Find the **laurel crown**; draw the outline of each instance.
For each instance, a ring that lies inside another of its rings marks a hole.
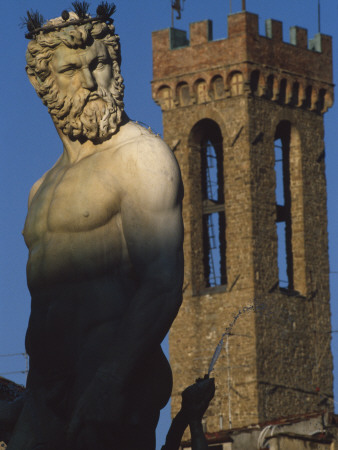
[[[77,14],[78,19],[71,18],[69,11],[66,10],[62,11],[61,16],[64,22],[52,25],[42,25],[45,21],[42,15],[37,11],[27,11],[27,16],[23,20],[23,25],[27,27],[28,33],[24,34],[27,39],[31,39],[41,32],[46,33],[73,25],[81,25],[92,22],[98,22],[113,23],[113,19],[111,17],[116,10],[116,6],[114,3],[110,3],[103,1],[99,4],[96,10],[96,17],[89,16],[88,10],[90,5],[85,1],[75,1],[72,3],[73,11]]]

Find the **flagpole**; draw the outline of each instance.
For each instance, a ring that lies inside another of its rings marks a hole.
[[[319,25],[321,25],[320,21],[321,23],[320,12],[320,0],[318,0],[318,32],[321,33],[321,26]]]

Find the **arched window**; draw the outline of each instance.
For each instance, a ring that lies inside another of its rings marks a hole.
[[[195,86],[197,101],[199,103],[204,103],[208,100],[207,87],[206,81],[201,79],[196,82]]]
[[[231,96],[235,96],[243,94],[243,74],[240,72],[235,72],[231,75],[230,84],[230,88]]]
[[[182,106],[186,106],[190,104],[190,98],[189,85],[185,82],[183,82],[179,84],[177,88],[179,103]]]
[[[190,140],[193,150],[194,167],[198,165],[199,171],[194,173],[194,184],[196,183],[198,187],[201,208],[195,209],[195,219],[200,225],[196,229],[201,231],[194,245],[202,247],[201,258],[203,260],[194,262],[194,268],[198,273],[194,276],[198,281],[197,291],[226,284],[227,280],[226,275],[226,243],[225,232],[226,226],[224,196],[223,146],[222,137],[219,126],[213,121],[209,119],[204,119],[197,123],[193,129],[190,136]],[[200,157],[197,165],[196,164],[197,152]]]
[[[257,93],[259,85],[259,82],[260,74],[259,70],[255,70],[251,73],[250,82],[250,87],[252,94]]]
[[[278,99],[279,103],[284,104],[285,104],[286,100],[286,93],[287,83],[286,79],[282,79],[280,83],[280,86]]]
[[[305,92],[305,94],[304,107],[310,109],[312,105],[312,86],[307,86]]]
[[[274,77],[273,75],[269,75],[267,79],[267,84],[266,95],[268,99],[273,99],[274,95]]]
[[[275,154],[276,195],[276,222],[278,246],[278,256],[279,284],[281,288],[285,288],[291,291],[297,291],[304,295],[307,293],[307,287],[305,257],[305,247],[304,232],[305,228],[303,194],[301,141],[299,132],[289,121],[281,121],[276,129],[275,136],[274,150]]]
[[[216,76],[212,81],[212,89],[214,96],[215,99],[218,99],[223,97],[224,95],[224,82],[222,77],[220,76]]]
[[[158,97],[160,105],[162,110],[166,110],[170,109],[174,106],[173,101],[172,91],[170,87],[168,86],[163,86],[159,89],[158,93]]]
[[[291,104],[297,106],[299,103],[299,84],[300,83],[297,82],[293,83],[292,89]]]
[[[292,234],[291,201],[290,178],[290,124],[287,122],[281,122],[276,131],[274,148],[275,152],[276,195],[276,219],[278,246],[278,258],[279,280],[280,286],[289,289],[294,289],[293,274]]]
[[[224,284],[226,283],[225,270],[225,227],[224,194],[223,155],[221,143],[213,143],[209,140],[201,146],[202,169],[201,173],[202,177],[203,213],[203,237],[204,259],[204,276],[206,288]]]
[[[320,113],[322,113],[325,107],[325,102],[326,90],[324,89],[320,89],[319,91],[317,105],[317,111]]]

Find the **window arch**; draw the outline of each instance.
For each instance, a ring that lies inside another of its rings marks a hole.
[[[195,85],[195,89],[197,101],[197,103],[204,103],[209,100],[208,99],[207,86],[205,79],[200,79],[196,81]]]
[[[235,96],[243,94],[244,89],[243,82],[243,75],[240,71],[236,71],[231,74],[230,81],[230,90],[231,96]]]
[[[326,90],[324,89],[320,89],[319,91],[317,103],[317,112],[321,113],[324,111],[325,105]]]
[[[258,93],[259,86],[260,72],[259,70],[253,70],[250,77],[250,87],[252,94]]]
[[[197,151],[199,154],[199,171],[194,173],[194,181],[198,186],[201,207],[199,211],[195,210],[196,218],[200,226],[197,228],[201,230],[199,235],[197,245],[202,247],[201,261],[196,262],[194,266],[198,268],[195,277],[197,281],[197,291],[226,284],[227,280],[226,275],[226,247],[225,230],[226,226],[224,196],[223,146],[222,139],[222,135],[219,126],[213,121],[209,119],[203,119],[194,126],[190,134],[190,143],[192,148],[193,156],[196,166]]]
[[[276,187],[275,193],[276,205],[276,222],[279,280],[280,287],[297,291],[303,294],[306,292],[305,259],[304,222],[303,188],[302,175],[301,143],[299,134],[296,128],[287,121],[281,121],[276,129],[274,146],[275,156],[275,165]]]
[[[305,90],[305,98],[303,106],[306,108],[310,109],[312,105],[312,86],[310,85],[311,86],[307,86]]]
[[[287,81],[284,77],[280,82],[279,93],[278,99],[279,103],[284,104],[286,103],[286,95],[287,85]]]
[[[275,145],[274,143],[275,159],[276,188],[275,192],[276,198],[276,220],[278,247],[278,257],[279,279],[280,286],[293,290],[293,269],[292,246],[291,208],[290,175],[290,122],[281,122],[277,128],[275,136]]]
[[[291,104],[297,106],[298,106],[299,102],[299,84],[298,82],[294,82],[292,86]]]
[[[224,95],[224,82],[222,76],[218,75],[214,77],[214,78],[212,81],[212,91],[214,95],[214,98],[217,99],[222,98]]]
[[[273,75],[271,74],[270,74],[267,79],[266,94],[266,95],[268,99],[273,99],[274,97],[274,89],[275,79]]]
[[[162,110],[167,110],[173,108],[174,105],[173,100],[172,91],[170,87],[165,85],[166,86],[161,86],[158,91],[158,97],[160,105]]]
[[[190,104],[190,96],[189,85],[185,82],[181,82],[177,87],[177,94],[180,106],[186,106]]]

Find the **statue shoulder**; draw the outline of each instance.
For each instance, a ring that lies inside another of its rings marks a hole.
[[[165,205],[174,204],[180,200],[183,191],[180,171],[177,161],[172,151],[159,135],[155,135],[152,131],[145,128],[137,124],[131,123],[128,132],[130,138],[126,139],[126,143],[120,150],[120,154],[124,162],[122,166],[128,170],[124,170],[125,184],[129,187],[128,191],[136,198],[142,197],[143,201],[149,200],[150,203],[160,204],[165,207]]]
[[[28,201],[28,207],[30,207],[32,201],[36,193],[45,179],[48,172],[46,172],[43,176],[34,183],[30,191]]]
[[[50,170],[49,170],[40,178],[34,183],[30,191],[28,201],[28,207],[30,207],[30,205],[36,193],[37,192],[47,176],[54,168],[58,163],[60,161],[61,157],[60,157]]]
[[[146,128],[137,123],[129,122],[124,129],[124,136],[123,136],[125,143],[123,151],[130,157],[136,159],[141,168],[145,169],[154,170],[157,168],[163,168],[164,164],[167,168],[171,167],[177,171],[178,167],[176,159],[172,151],[159,135],[154,133],[150,128]]]

